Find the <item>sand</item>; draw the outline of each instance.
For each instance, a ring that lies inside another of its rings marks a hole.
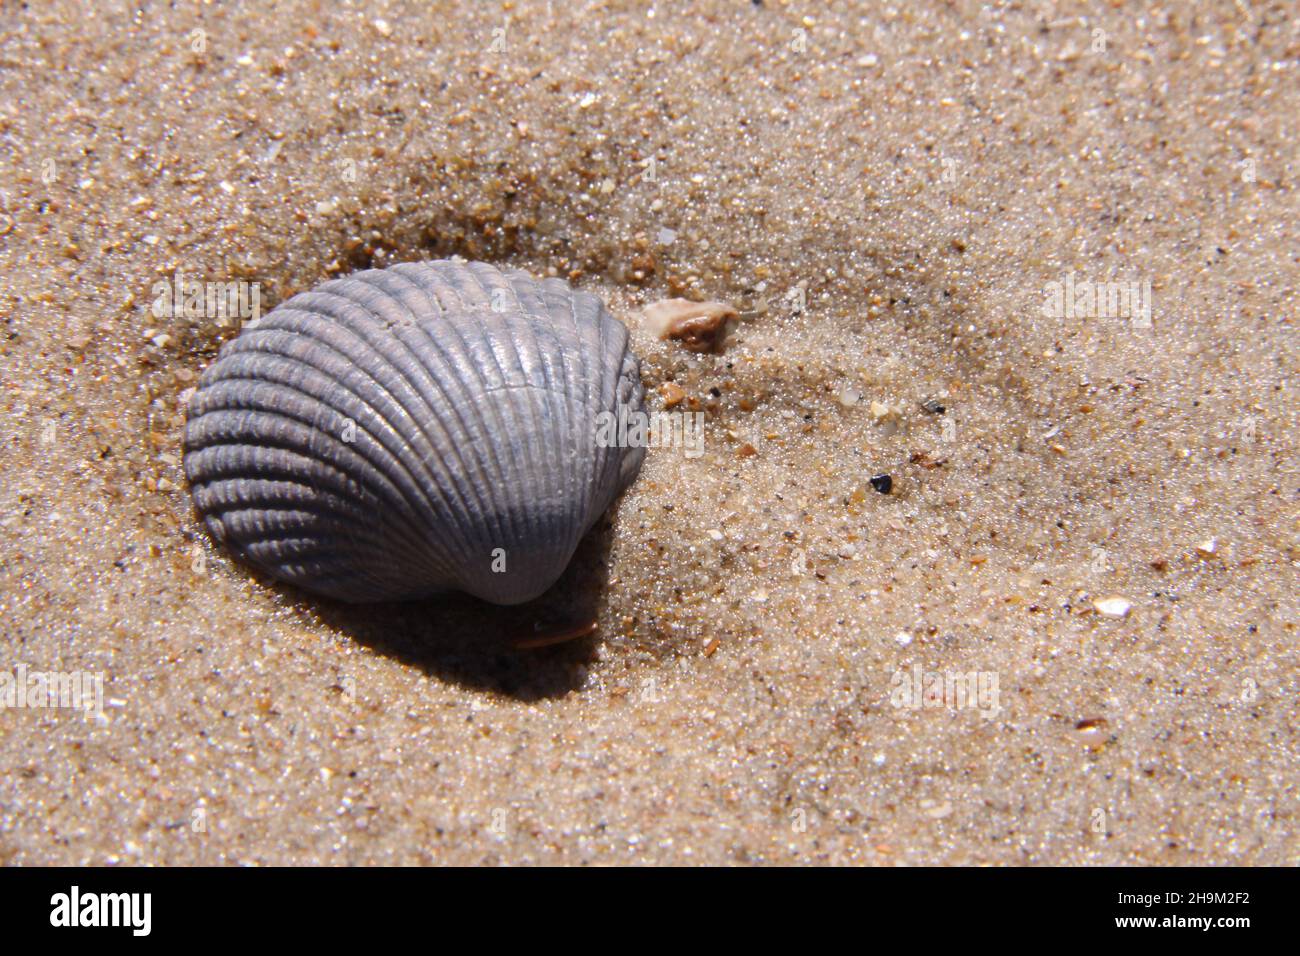
[[[0,673],[98,674],[104,707],[88,719],[71,707],[0,706],[0,861],[12,864],[404,863],[1297,864],[1297,831],[1297,223],[1298,32],[1288,4],[615,2],[333,5],[247,1],[220,5],[35,4],[0,14],[0,311],[4,324]],[[264,307],[352,268],[454,254],[562,276],[601,296],[631,328],[655,409],[670,381],[706,419],[703,455],[659,447],[558,588],[530,606],[501,610],[456,597],[402,606],[350,609],[277,587],[213,547],[193,515],[179,460],[184,396],[234,325],[152,314],[157,281],[257,282]],[[696,354],[651,335],[638,311],[670,296],[728,302],[741,313],[721,354]],[[1121,281],[1150,289],[1150,308],[1087,310],[1079,284]],[[533,650],[515,644],[591,618],[595,637]]]

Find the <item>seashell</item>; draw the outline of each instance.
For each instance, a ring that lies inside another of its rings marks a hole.
[[[352,602],[412,599],[456,589],[502,605],[535,598],[557,581],[584,535],[637,475],[645,447],[615,447],[600,438],[600,422],[621,410],[645,413],[639,361],[629,349],[627,330],[594,295],[573,290],[560,279],[537,280],[522,271],[480,263],[443,260],[401,264],[335,279],[285,301],[226,345],[202,377],[188,408],[184,464],[196,507],[213,537],[239,557],[279,579],[321,595]]]

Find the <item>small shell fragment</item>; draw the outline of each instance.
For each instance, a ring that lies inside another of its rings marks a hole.
[[[698,352],[716,352],[721,350],[725,339],[727,321],[738,317],[736,310],[728,304],[719,302],[695,302],[677,298],[658,301],[647,306],[643,312],[647,328],[659,338],[680,341],[687,350]]]
[[[870,403],[869,410],[872,418],[878,422],[892,420],[898,417],[896,410],[885,404],[875,400]]]
[[[1131,608],[1131,602],[1121,597],[1110,597],[1103,599],[1099,599],[1094,602],[1094,606],[1098,612],[1106,616],[1121,618],[1127,616]]]

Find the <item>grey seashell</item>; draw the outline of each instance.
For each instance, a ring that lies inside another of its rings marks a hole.
[[[184,463],[196,507],[215,539],[276,578],[316,593],[351,602],[411,599],[457,589],[498,604],[521,603],[542,594],[560,576],[584,535],[639,472],[645,447],[603,447],[597,440],[600,413],[644,412],[639,362],[629,349],[627,329],[594,297],[553,278],[539,281],[516,269],[446,260],[403,264],[332,280],[286,301],[226,345],[201,378],[188,410]]]

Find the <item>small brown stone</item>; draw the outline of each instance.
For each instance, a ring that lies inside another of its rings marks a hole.
[[[665,382],[660,387],[660,392],[663,398],[665,408],[672,408],[681,403],[686,397],[686,393],[681,387],[674,383],[670,382]]]
[[[909,458],[909,462],[917,465],[928,470],[939,468],[945,463],[946,459],[940,460],[933,459],[925,450],[913,452]]]

